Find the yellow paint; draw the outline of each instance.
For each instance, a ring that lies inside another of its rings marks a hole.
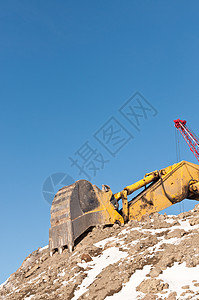
[[[197,188],[199,189],[199,166],[195,164],[184,161],[175,164],[164,169],[159,172],[160,176],[161,176],[159,180],[152,184],[144,191],[136,197],[131,201],[129,203],[129,219],[135,219],[140,220],[143,215],[152,213],[160,211],[172,205],[185,199],[185,198],[199,200],[199,192],[196,192]],[[190,183],[193,179],[196,183],[189,187]],[[195,190],[195,195],[191,194],[193,187]]]
[[[92,210],[92,212],[99,212],[100,224],[113,224],[117,222],[123,224],[125,221],[135,219],[140,220],[143,215],[160,211],[186,198],[199,200],[199,166],[195,164],[184,161],[165,168],[159,171],[155,171],[147,174],[140,180],[135,183],[124,188],[121,192],[114,194],[115,199],[118,200],[122,199],[122,217],[117,211],[110,202],[112,195],[112,191],[104,192],[96,190],[98,194],[100,205],[96,210]],[[126,196],[143,187],[147,187],[143,191],[128,203],[127,197]]]

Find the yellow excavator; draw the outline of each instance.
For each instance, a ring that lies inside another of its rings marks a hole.
[[[69,252],[72,252],[76,240],[90,227],[102,224],[102,225],[115,224],[115,223],[122,224],[131,220],[141,220],[143,215],[158,212],[184,199],[199,200],[199,165],[184,161],[182,161],[171,166],[158,170],[146,174],[143,179],[133,184],[126,187],[120,192],[114,194],[108,185],[103,185],[101,190],[96,186],[85,180],[80,180],[69,186],[64,187],[58,191],[54,198],[51,209],[51,227],[49,230],[49,243],[50,255],[52,256],[53,252],[57,250],[61,254],[64,247],[68,247]],[[132,194],[137,190],[144,187],[144,189],[129,202],[127,196]],[[118,201],[122,199],[122,209],[119,210]]]

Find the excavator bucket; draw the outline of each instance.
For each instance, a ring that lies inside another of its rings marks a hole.
[[[51,209],[51,227],[49,230],[49,243],[50,255],[52,256],[54,250],[58,250],[60,254],[66,245],[71,253],[73,249],[75,240],[90,227],[102,224],[113,224],[117,222],[124,223],[122,216],[117,211],[115,205],[111,202],[112,196],[112,191],[109,189],[101,190],[96,186],[85,180],[80,180],[71,185],[64,187],[58,191],[54,198]]]

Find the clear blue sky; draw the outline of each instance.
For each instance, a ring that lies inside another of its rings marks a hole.
[[[143,177],[145,173],[168,166],[176,162],[175,134],[173,119],[179,118],[186,119],[194,131],[198,134],[199,88],[199,1],[119,1],[115,0],[105,1],[39,1],[13,0],[0,2],[0,127],[1,145],[0,149],[1,165],[0,181],[1,187],[1,206],[0,229],[1,242],[0,257],[0,283],[19,267],[26,256],[37,248],[48,244],[48,230],[50,226],[50,206],[42,194],[43,184],[48,176],[61,172],[68,174],[76,180],[82,178],[76,166],[72,166],[69,157],[75,158],[86,141],[109,161],[97,171],[96,176],[92,176],[92,182],[100,187],[104,183],[110,185],[115,192]],[[147,119],[140,117],[139,132],[119,111],[123,104],[138,91],[154,107],[147,111]],[[117,148],[121,141],[112,145],[115,157],[93,136],[98,136],[108,120],[112,122],[119,121],[115,126],[122,126],[128,131],[123,136],[124,140],[133,135],[121,149]],[[181,138],[181,159],[198,163],[184,142]],[[181,205],[169,208],[168,213],[176,214],[183,210]],[[196,202],[186,201],[184,205],[185,210],[191,209]]]

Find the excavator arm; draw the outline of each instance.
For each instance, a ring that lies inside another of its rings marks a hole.
[[[181,162],[174,165],[161,170],[158,173],[158,178],[154,181],[144,190],[138,195],[129,202],[128,203],[128,219],[130,220],[135,219],[140,220],[143,215],[158,212],[168,207],[185,199],[199,200],[199,166],[195,164],[184,161]]]
[[[158,171],[158,170],[147,174],[139,181],[124,188],[121,192],[113,194],[111,190],[108,186],[104,185],[102,190],[85,180],[80,180],[69,186],[63,188],[57,192],[53,201],[51,209],[51,227],[49,230],[49,240],[50,256],[56,249],[61,253],[63,248],[67,246],[70,252],[72,251],[76,240],[90,227],[102,224],[102,225],[118,223],[121,224],[133,219],[140,220],[143,215],[160,211],[168,207],[185,199],[190,199],[199,200],[199,165],[183,161]],[[127,196],[131,194],[142,187],[146,188],[128,202]],[[122,210],[118,211],[118,201],[122,198]]]

